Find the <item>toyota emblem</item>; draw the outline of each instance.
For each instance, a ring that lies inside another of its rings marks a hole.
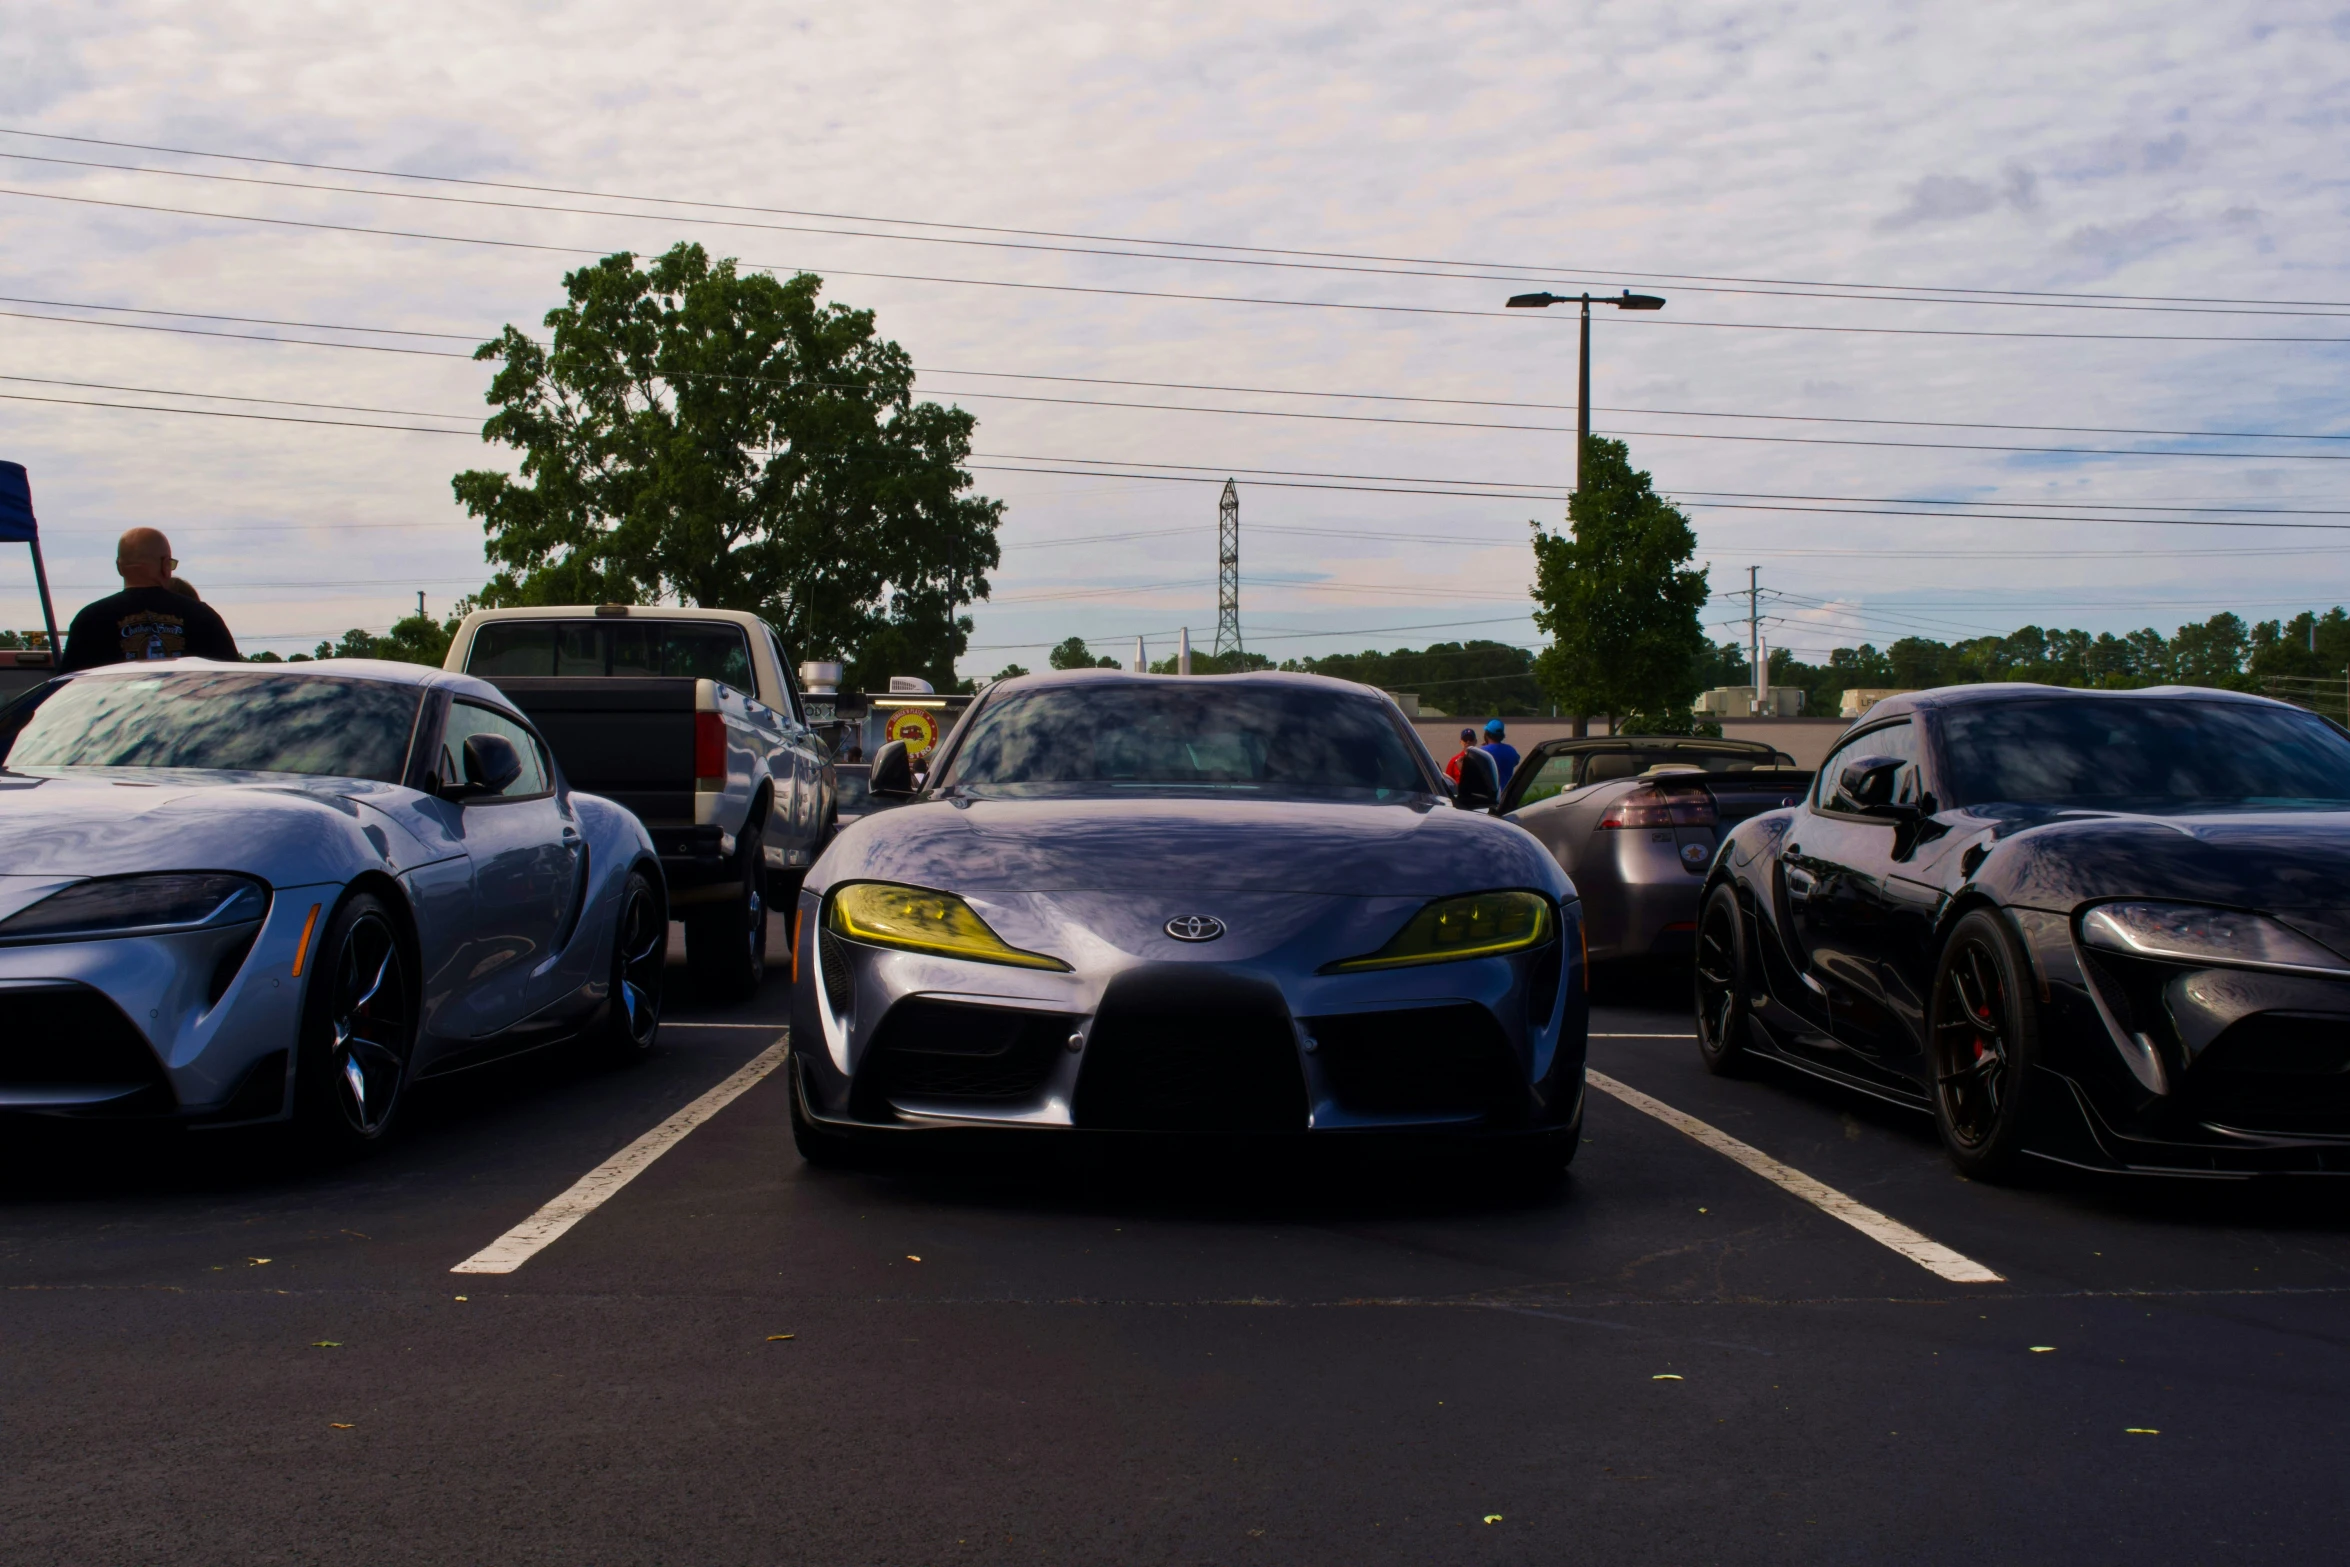
[[[1165,931],[1175,939],[1188,942],[1204,942],[1222,937],[1226,928],[1223,922],[1211,916],[1193,915],[1175,917],[1166,922]]]

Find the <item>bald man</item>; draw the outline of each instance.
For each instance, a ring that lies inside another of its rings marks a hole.
[[[177,567],[168,538],[158,530],[143,527],[127,530],[118,541],[117,570],[124,583],[123,591],[91,603],[75,616],[68,631],[62,670],[72,671],[125,662],[171,659],[186,656],[228,661],[242,658],[219,614],[192,596],[171,591],[172,571]]]

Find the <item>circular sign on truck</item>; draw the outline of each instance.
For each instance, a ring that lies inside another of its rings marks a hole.
[[[937,744],[940,737],[938,719],[925,709],[905,708],[893,712],[886,722],[884,730],[885,741],[904,741],[911,759],[919,759]]]

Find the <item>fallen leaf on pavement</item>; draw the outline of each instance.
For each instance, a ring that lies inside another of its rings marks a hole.
[[[2157,1428],[2125,1428],[2125,1434],[2142,1434],[2151,1435],[2160,1434]]]
[[[310,1347],[331,1348],[344,1347],[340,1341],[313,1341]]]
[[[774,1342],[790,1341],[796,1338],[795,1334],[768,1335],[766,1342]]]
[[[246,1259],[249,1266],[254,1266],[265,1265],[271,1262],[272,1258],[262,1257],[250,1257]]]
[[[1494,1514],[1492,1515],[1485,1515],[1483,1521],[1489,1525],[1498,1523],[1503,1521],[1503,1515]]]
[[[2054,1352],[2055,1346],[2029,1346],[2029,1352],[2034,1353],[2047,1353]]]
[[[918,1263],[923,1260],[920,1256],[907,1253],[906,1260]]]
[[[347,1430],[355,1428],[353,1424],[345,1423],[330,1423],[331,1428],[339,1430]]]
[[[1678,1374],[1665,1373],[1652,1376],[1652,1380],[1685,1380],[1685,1378]]]

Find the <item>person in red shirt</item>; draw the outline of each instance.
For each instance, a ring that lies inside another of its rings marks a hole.
[[[1460,732],[1460,749],[1447,763],[1444,770],[1447,778],[1457,785],[1460,781],[1460,771],[1461,759],[1469,750],[1476,747],[1477,739],[1476,730],[1464,727]]]

